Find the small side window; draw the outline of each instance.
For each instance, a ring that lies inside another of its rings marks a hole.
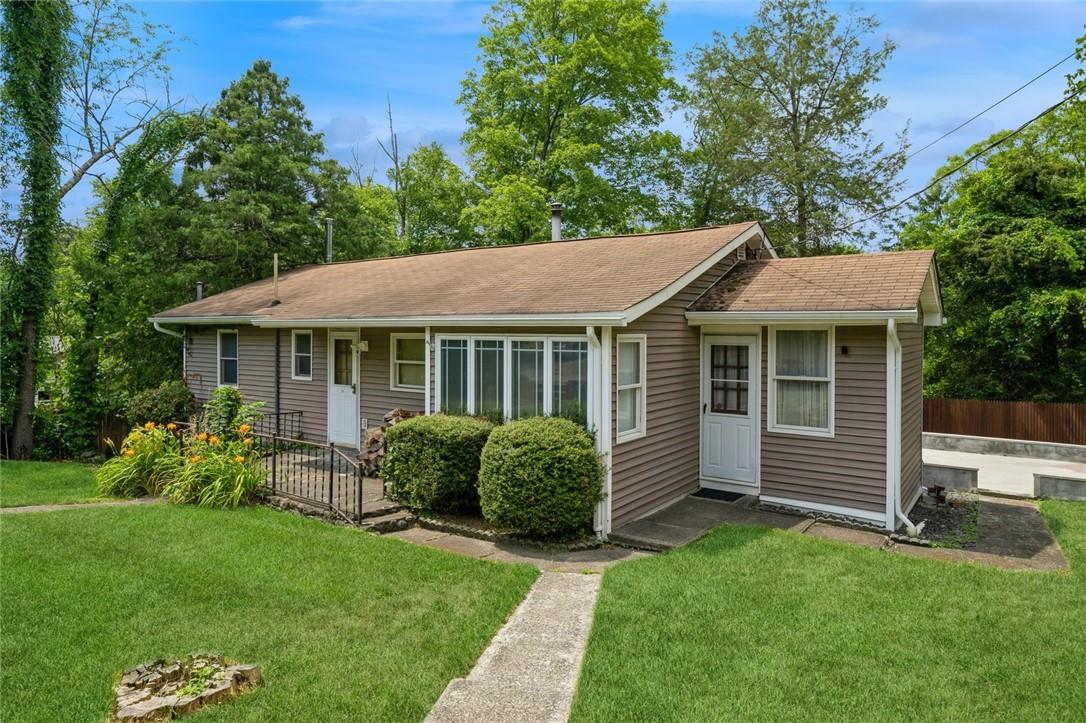
[[[312,379],[312,331],[293,331],[292,336],[292,379],[308,381]]]
[[[219,330],[218,335],[218,386],[238,386],[238,334],[236,330]]]
[[[618,335],[617,339],[616,430],[616,441],[621,442],[645,436],[646,431],[646,403],[647,399],[646,368],[646,337],[642,335]]]
[[[392,334],[391,339],[392,352],[391,356],[390,385],[391,390],[417,392],[425,391],[425,340],[423,335],[415,334]]]

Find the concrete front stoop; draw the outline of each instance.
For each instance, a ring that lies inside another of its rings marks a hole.
[[[506,624],[496,635],[468,675],[451,681],[425,720],[431,723],[479,723],[483,721],[501,723],[559,723],[568,720],[592,621],[593,612],[601,581],[600,575],[543,572]]]

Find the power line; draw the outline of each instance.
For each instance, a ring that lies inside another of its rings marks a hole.
[[[1017,135],[1031,124],[1062,106],[1086,91],[1086,86],[1071,93],[1058,102],[1026,121],[1017,128],[989,144],[966,159],[958,165],[940,175],[924,187],[891,205],[880,210],[869,216],[849,223],[834,230],[843,231],[856,225],[870,221],[900,207],[914,198],[922,194],[950,176],[956,173],[992,149]]]
[[[908,155],[905,160],[910,159],[948,137],[983,115],[1012,97],[1022,90],[1032,84],[1075,56],[1075,51],[1068,55],[1044,71],[995,102],[957,126],[926,145]]]

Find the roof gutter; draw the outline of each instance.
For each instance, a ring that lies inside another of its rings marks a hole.
[[[889,320],[907,323],[915,323],[919,317],[917,309],[908,310],[860,310],[844,311],[824,310],[802,311],[687,311],[685,315],[689,325],[696,326],[704,324],[725,323],[805,322],[831,322],[836,324],[882,322]]]
[[[170,324],[195,325],[246,324],[257,318],[252,316],[199,316],[197,317],[149,317],[148,319],[158,330],[158,324],[165,323]]]
[[[425,326],[445,327],[462,326],[601,326],[609,325],[624,326],[628,323],[624,313],[618,312],[611,314],[581,313],[540,315],[474,315],[334,318],[281,319],[261,318],[251,318],[253,326],[264,328],[310,327],[316,328],[353,327],[386,327]]]

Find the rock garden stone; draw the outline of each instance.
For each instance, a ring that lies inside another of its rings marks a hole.
[[[261,669],[254,665],[231,663],[216,655],[197,655],[178,660],[161,660],[135,667],[123,672],[115,691],[115,702],[110,720],[131,723],[168,720],[195,712],[207,706],[223,702],[259,684],[262,678]]]

